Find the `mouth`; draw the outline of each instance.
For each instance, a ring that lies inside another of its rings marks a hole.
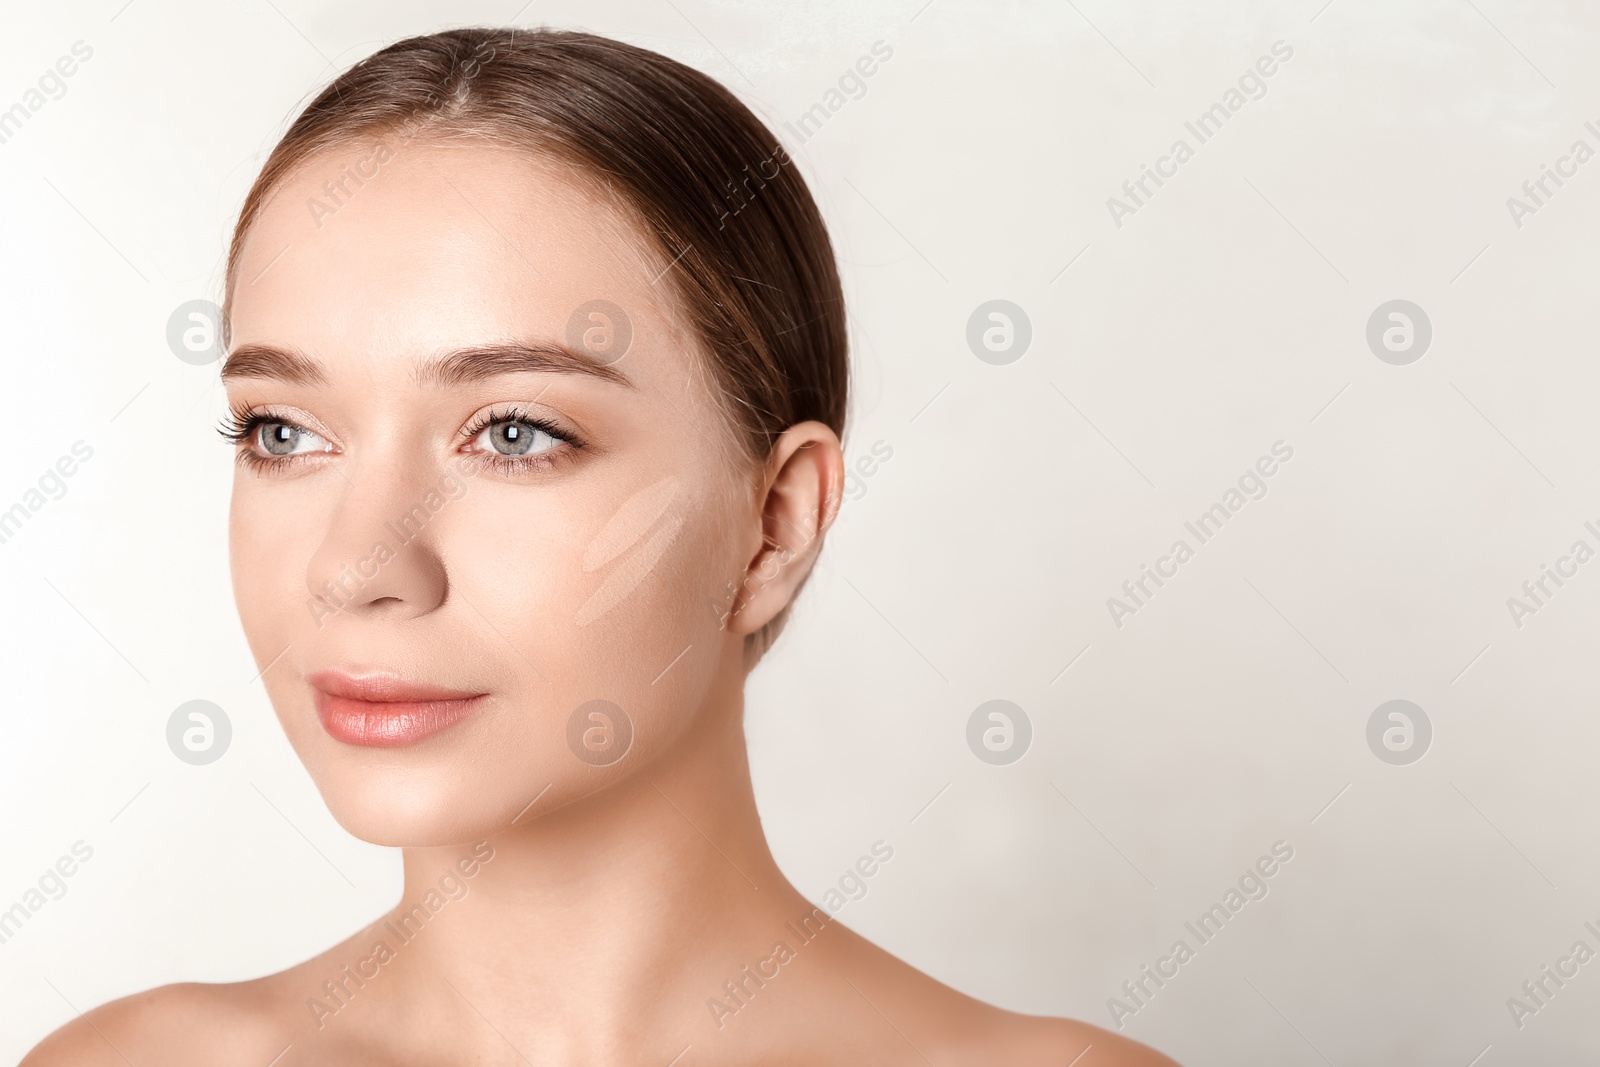
[[[471,715],[488,695],[462,691],[411,681],[383,672],[356,673],[329,669],[307,676],[313,689],[318,717],[325,731],[338,742],[368,747],[400,747],[413,745],[445,731]]]

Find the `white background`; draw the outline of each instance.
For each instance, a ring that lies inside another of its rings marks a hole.
[[[1600,961],[1591,962],[1519,1030],[1505,1000],[1600,922],[1593,658],[1600,607],[1600,561],[1589,563],[1518,629],[1505,602],[1600,518],[1593,313],[1600,160],[1593,160],[1518,228],[1505,202],[1600,120],[1594,8],[1488,0],[1250,3],[722,3],[705,0],[395,2],[102,0],[9,6],[0,18],[0,110],[82,39],[94,54],[0,151],[5,346],[0,511],[82,438],[94,456],[0,552],[5,733],[0,748],[0,910],[81,838],[94,855],[0,952],[0,1060],[13,1060],[74,1012],[158,983],[246,979],[296,963],[359,928],[398,898],[399,853],[353,840],[334,823],[278,730],[241,637],[228,586],[224,521],[231,460],[211,429],[222,408],[215,367],[180,363],[165,343],[167,316],[184,300],[219,297],[225,239],[250,180],[289,119],[334,73],[398,37],[470,23],[585,28],[665,52],[723,80],[775,128],[798,119],[879,39],[894,55],[803,147],[787,132],[837,241],[852,312],[855,392],[846,456],[894,450],[846,509],[788,632],[748,687],[759,805],[781,865],[815,897],[881,837],[896,853],[844,920],[935,977],[1004,1007],[1111,1023],[1107,1002],[1280,839],[1295,857],[1124,1029],[1187,1064],[1556,1064],[1600,1055]],[[1280,439],[1295,453],[1225,528],[1119,629],[1105,603]],[[1105,200],[1152,161],[1279,39],[1294,55],[1137,213],[1115,226]],[[980,763],[964,740],[972,709],[994,697],[1016,701],[1033,721],[1033,747],[1010,767]],[[194,697],[226,708],[235,737],[220,763],[191,768],[166,749],[167,716]],[[1364,339],[1369,314],[1396,297],[1422,306],[1435,334],[1423,359],[1403,367],[1379,361]],[[1421,761],[1392,767],[1368,749],[1367,717],[1394,697],[1425,708],[1435,736]],[[967,348],[967,316],[995,297],[1026,309],[1034,338],[1020,361],[995,367]]]

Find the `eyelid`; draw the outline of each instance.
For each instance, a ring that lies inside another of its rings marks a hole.
[[[498,423],[522,422],[544,431],[562,443],[578,449],[587,447],[587,436],[574,427],[564,418],[551,412],[532,410],[543,405],[524,402],[510,402],[487,405],[468,419],[460,432],[461,438],[470,443],[490,427]]]
[[[318,419],[301,409],[290,406],[267,403],[263,404],[230,406],[230,417],[236,425],[242,426],[254,422],[280,422],[315,435],[339,451],[340,447],[334,436]]]
[[[272,405],[263,410],[269,420],[282,421],[313,433],[331,445],[338,446],[333,434],[322,423],[309,413],[298,409],[282,408]]]

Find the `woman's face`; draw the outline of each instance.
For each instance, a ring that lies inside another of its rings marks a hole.
[[[341,824],[361,838],[384,844],[454,844],[503,828],[541,797],[530,817],[621,779],[663,752],[742,671],[741,636],[719,619],[750,558],[752,501],[729,430],[658,263],[621,216],[582,190],[559,168],[502,147],[407,145],[380,157],[358,148],[316,156],[278,189],[249,232],[234,279],[226,389],[242,438],[230,516],[232,579],[245,631],[286,734]]]

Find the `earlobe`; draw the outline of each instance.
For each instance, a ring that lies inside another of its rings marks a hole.
[[[777,616],[799,591],[821,548],[822,539],[836,517],[842,500],[843,458],[837,435],[822,422],[807,421],[788,428],[776,441],[768,461],[756,518],[759,523],[759,545],[746,563],[742,582],[728,619],[728,629],[743,634],[756,632]]]

